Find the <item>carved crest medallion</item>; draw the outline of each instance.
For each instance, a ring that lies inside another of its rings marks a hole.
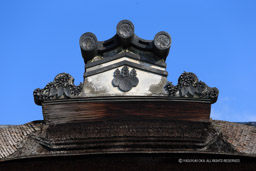
[[[119,69],[116,69],[114,73],[114,80],[113,78],[112,83],[114,87],[118,87],[120,91],[126,92],[130,91],[132,88],[137,86],[139,82],[139,80],[136,76],[137,74],[135,69],[133,68],[129,73],[129,70],[127,66],[125,66],[121,69],[121,73]]]

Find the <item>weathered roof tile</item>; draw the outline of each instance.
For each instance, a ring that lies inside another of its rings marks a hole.
[[[213,121],[213,125],[220,130],[225,138],[226,138],[227,142],[231,143],[237,151],[243,153],[256,155],[256,135],[254,132],[256,131],[256,127],[252,126],[245,125],[237,123],[228,122],[224,121]]]
[[[32,129],[32,124],[34,128],[38,127],[36,123],[31,122],[23,125],[7,126],[5,126],[0,128],[0,160],[12,154],[16,151],[17,151],[21,142],[28,136],[37,129]]]

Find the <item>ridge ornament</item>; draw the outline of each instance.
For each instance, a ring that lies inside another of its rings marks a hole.
[[[175,86],[170,82],[169,81],[165,87],[165,88],[168,93],[168,97],[172,97],[193,98],[208,99],[212,101],[212,103],[216,102],[218,97],[219,92],[217,88],[213,87],[209,87],[203,82],[198,80],[197,76],[194,73],[190,72],[185,72],[183,73],[182,73],[178,80],[178,85]]]
[[[82,90],[83,84],[81,83],[77,86],[74,85],[74,78],[70,75],[66,73],[60,73],[55,77],[53,82],[48,83],[43,89],[38,88],[34,90],[33,94],[34,96],[34,100],[36,104],[41,105],[43,101],[58,99],[63,99],[67,98],[78,97],[80,93]]]

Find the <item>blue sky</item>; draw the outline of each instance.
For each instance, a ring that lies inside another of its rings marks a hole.
[[[13,1],[0,1],[0,32],[1,36],[0,41],[1,82],[0,87],[1,91],[0,106],[0,125],[9,124],[23,124],[30,121],[43,119],[41,107],[34,104],[33,97],[33,91],[37,88],[43,88],[47,83],[51,82],[58,73],[65,72],[70,73],[75,79],[76,85],[83,81],[84,65],[79,46],[79,38],[85,32],[93,32],[100,41],[111,38],[115,34],[118,21],[125,19],[131,20],[135,27],[135,33],[142,38],[152,40],[158,31],[167,31],[172,36],[172,44],[167,61],[168,80],[176,84],[179,76],[183,71],[193,72],[203,81],[210,86],[218,88],[220,92],[218,101],[212,107],[211,117],[215,119],[240,122],[247,121],[256,121],[255,99],[256,95],[255,89],[256,83],[255,79],[256,47],[256,0],[250,0],[164,0],[152,1],[148,0],[110,1],[64,1]]]

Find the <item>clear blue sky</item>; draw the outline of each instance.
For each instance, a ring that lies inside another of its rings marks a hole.
[[[256,50],[256,0],[250,0],[163,0],[152,1],[148,0],[110,1],[94,1],[90,0],[72,1],[45,1],[31,1],[9,0],[0,2],[0,43],[1,81],[0,88],[1,92],[0,101],[0,125],[9,124],[23,124],[30,121],[43,119],[41,107],[34,104],[33,97],[33,91],[37,88],[43,88],[47,83],[51,82],[58,73],[65,72],[70,73],[75,79],[75,85],[83,81],[84,65],[79,46],[79,37],[85,32],[93,32],[99,40],[105,40],[111,38],[115,33],[116,26],[119,21],[125,19],[131,20],[135,26],[135,33],[142,38],[152,40],[157,32],[166,31],[172,36],[172,44],[167,61],[169,75],[168,80],[176,84],[179,76],[183,71],[194,72],[200,79],[210,86],[217,87],[220,92],[218,101],[212,107],[211,118],[230,121],[256,121],[255,99],[256,95],[256,80],[255,76]]]

